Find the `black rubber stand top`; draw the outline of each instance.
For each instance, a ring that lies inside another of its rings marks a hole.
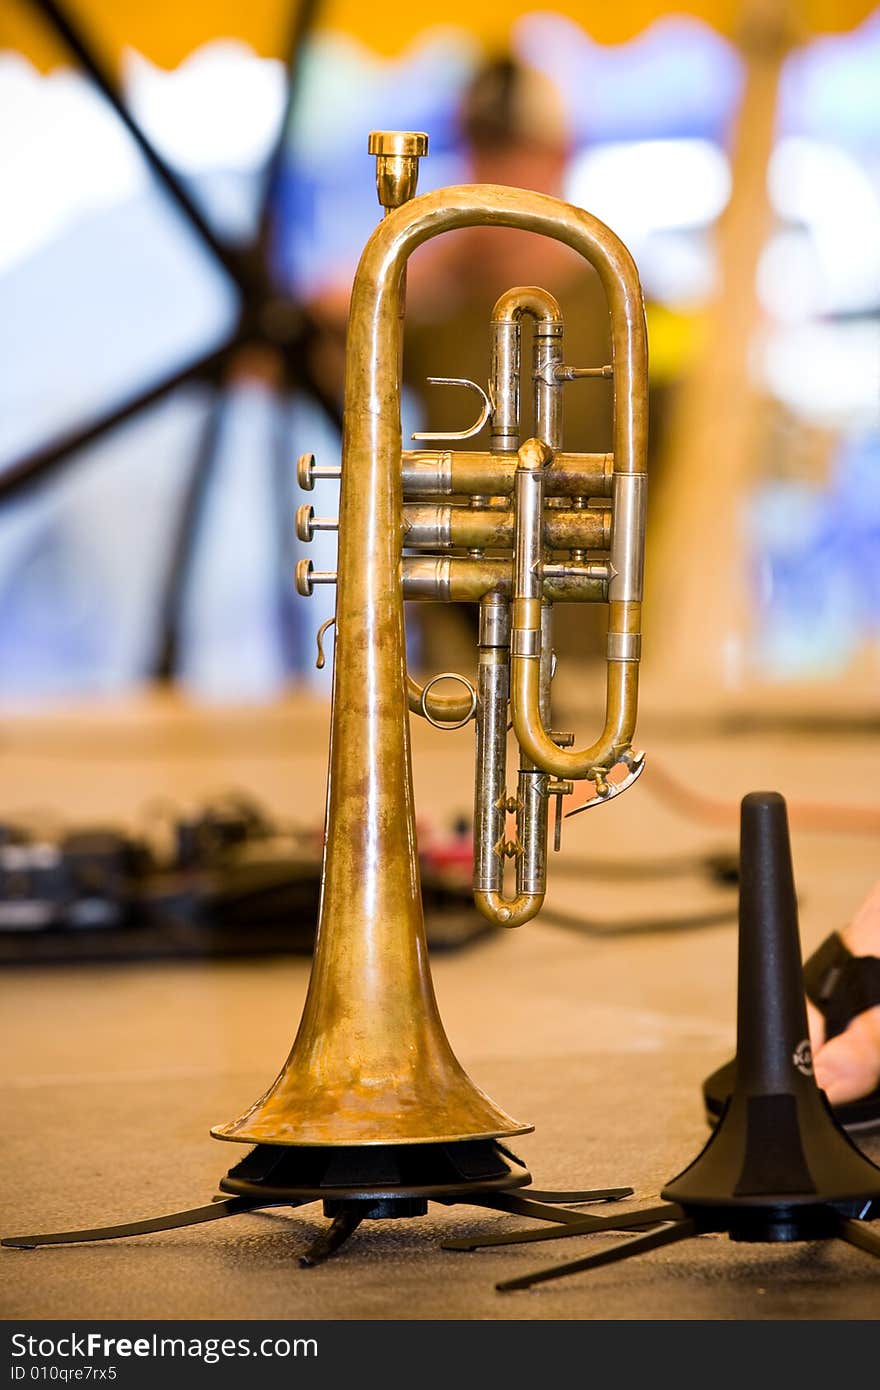
[[[289,1199],[298,1203],[323,1199],[344,1199],[372,1203],[402,1201],[401,1214],[410,1214],[405,1204],[411,1199],[441,1200],[467,1194],[511,1189],[527,1185],[532,1179],[522,1164],[494,1140],[430,1144],[320,1147],[260,1144],[246,1154],[218,1185],[225,1192],[257,1198],[263,1195],[275,1200]],[[520,1167],[514,1172],[510,1159]]]

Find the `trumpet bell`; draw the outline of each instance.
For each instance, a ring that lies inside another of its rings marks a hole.
[[[351,1052],[348,1040],[328,1038],[321,1024],[301,1029],[287,1064],[269,1090],[240,1119],[212,1128],[214,1138],[245,1143],[300,1146],[352,1146],[442,1143],[507,1137],[532,1131],[533,1125],[520,1123],[503,1112],[471,1081],[455,1057],[435,1011],[420,1022],[414,1020],[408,1036],[397,1038],[368,1060]]]
[[[508,1137],[532,1131],[533,1125],[521,1124],[503,1112],[473,1084],[454,1057],[445,1036],[433,1037],[438,1047],[424,1050],[406,1066],[376,1078],[368,1077],[357,1067],[319,1069],[309,1048],[295,1049],[290,1062],[267,1093],[239,1119],[211,1129],[215,1138],[246,1143],[321,1147],[444,1143]]]

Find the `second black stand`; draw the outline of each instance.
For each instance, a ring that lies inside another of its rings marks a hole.
[[[568,1224],[564,1230],[514,1232],[477,1242],[453,1241],[446,1248],[470,1248],[641,1226],[650,1229],[610,1249],[500,1283],[499,1290],[514,1290],[608,1264],[703,1233],[720,1232],[737,1241],[772,1243],[837,1238],[880,1257],[880,1234],[867,1229],[866,1222],[880,1214],[880,1169],[866,1158],[840,1126],[814,1080],[804,994],[794,881],[784,798],[773,792],[751,794],[742,801],[737,1053],[735,1089],[711,1138],[696,1159],[660,1192],[665,1204],[612,1219],[588,1218]]]

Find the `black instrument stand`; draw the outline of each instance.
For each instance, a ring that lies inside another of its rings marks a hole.
[[[206,256],[228,279],[239,301],[237,320],[226,340],[183,368],[176,368],[117,407],[23,457],[7,462],[0,473],[0,506],[56,478],[87,456],[86,449],[186,386],[205,388],[210,403],[183,491],[159,599],[159,635],[149,675],[164,682],[178,675],[182,618],[201,522],[219,458],[224,419],[232,385],[257,352],[268,373],[275,422],[281,422],[290,402],[301,396],[312,402],[335,433],[342,433],[341,409],[335,389],[326,382],[319,366],[340,332],[318,318],[280,279],[275,256],[279,235],[277,199],[285,168],[286,141],[300,95],[303,55],[321,0],[291,0],[286,47],[287,90],[284,111],[264,170],[254,236],[245,244],[230,244],[217,235],[178,171],[164,158],[130,110],[113,72],[77,10],[65,0],[28,0],[31,6],[112,108],[142,156],[154,180],[187,225]],[[287,518],[292,499],[288,494],[291,472],[284,432],[279,426],[272,467],[278,515]],[[282,641],[292,592],[292,561],[287,528],[279,538],[277,565]]]
[[[754,793],[742,801],[737,1073],[733,1093],[712,1137],[693,1163],[663,1188],[664,1204],[609,1220],[580,1218],[560,1229],[522,1231],[480,1239],[448,1242],[443,1248],[460,1249],[552,1239],[605,1229],[651,1228],[609,1249],[499,1283],[500,1291],[516,1290],[615,1262],[709,1232],[726,1233],[732,1240],[765,1243],[837,1239],[880,1257],[880,1235],[865,1224],[880,1215],[880,1169],[867,1159],[840,1126],[813,1076],[802,974],[796,903],[785,802],[777,793]]]
[[[518,1158],[497,1141],[468,1141],[453,1143],[329,1148],[259,1145],[233,1167],[219,1185],[225,1195],[204,1206],[164,1216],[93,1229],[4,1238],[1,1245],[22,1248],[132,1237],[206,1222],[273,1207],[301,1207],[320,1200],[331,1223],[298,1259],[303,1268],[322,1263],[345,1243],[362,1221],[425,1215],[430,1200],[446,1206],[463,1204],[566,1225],[583,1222],[580,1214],[553,1203],[576,1204],[611,1201],[632,1195],[632,1188],[553,1192],[531,1189],[531,1177]]]

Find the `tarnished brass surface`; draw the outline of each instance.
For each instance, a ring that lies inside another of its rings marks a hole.
[[[543,900],[549,772],[584,777],[600,762],[609,766],[631,739],[638,679],[632,634],[638,621],[643,496],[619,481],[644,472],[647,388],[644,315],[636,267],[618,239],[590,214],[546,195],[489,184],[447,188],[405,201],[422,150],[418,137],[384,132],[371,137],[385,217],[366,244],[354,281],[348,335],[340,503],[334,683],[321,909],[309,991],[291,1054],[273,1085],[242,1117],[211,1131],[219,1139],[284,1145],[379,1145],[467,1140],[526,1132],[473,1084],[454,1056],[439,1018],[427,958],[417,858],[408,711],[423,693],[405,670],[404,593],[481,600],[482,692],[493,704],[499,740],[484,749],[487,769],[500,754],[507,717],[507,680],[489,677],[511,667],[511,710],[523,754],[516,799],[517,840],[502,850],[517,859],[517,899],[504,901],[493,851],[480,857],[487,877],[475,897],[497,922],[527,921]],[[597,268],[611,309],[615,401],[613,455],[561,454],[561,315],[551,295],[533,288],[512,290],[496,307],[496,430],[491,453],[402,452],[400,413],[401,320],[407,259],[419,245],[444,232],[481,224],[533,231],[570,245]],[[549,735],[550,599],[601,600],[611,598],[607,723],[601,738],[586,753],[560,749]],[[404,494],[417,499],[457,494],[477,498],[470,520],[457,519],[457,539],[476,553],[465,556],[405,556]],[[546,438],[518,443],[515,404],[520,314],[535,316],[537,416]],[[591,498],[612,498],[611,510],[632,517],[632,533],[622,537],[612,518],[608,559],[590,559],[583,552],[608,531],[606,519],[586,505]],[[524,474],[538,466],[542,476],[527,517],[518,503],[494,513],[480,498],[527,494]],[[429,691],[423,709],[438,718],[466,718],[471,698]],[[565,511],[543,513],[543,492],[577,500]],[[542,571],[545,547],[559,543],[572,557]],[[505,418],[500,415],[500,373],[507,372]],[[497,542],[514,556],[482,557]],[[581,509],[582,531],[567,514]]]
[[[404,596],[411,600],[459,602],[477,602],[490,592],[510,598],[513,591],[514,573],[512,560],[503,558],[485,558],[406,556],[402,567]],[[563,573],[543,576],[542,595],[549,602],[562,601],[599,602],[607,599],[609,566],[607,562],[597,561],[586,565],[569,562],[560,567]]]
[[[517,452],[500,454],[446,450],[442,451],[403,451],[402,460],[404,497],[413,500],[434,495],[508,495],[513,492],[517,465]],[[545,482],[546,496],[568,496],[611,497],[614,465],[612,453],[598,454],[558,452],[548,467]]]
[[[441,550],[450,548],[509,549],[513,543],[516,513],[511,509],[409,504],[404,506],[404,546],[409,549]],[[611,513],[608,508],[583,510],[559,508],[545,513],[543,520],[543,537],[545,546],[552,550],[583,548],[606,551],[610,543]],[[321,530],[322,519],[310,517],[302,524]]]

